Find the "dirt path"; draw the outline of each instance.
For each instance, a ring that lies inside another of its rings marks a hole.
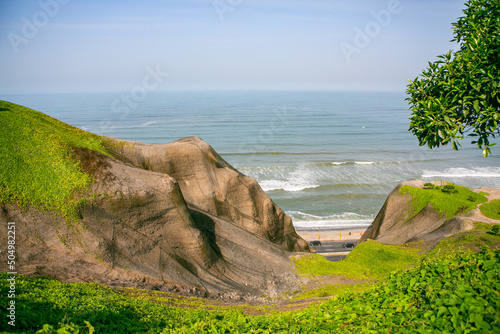
[[[199,309],[212,310],[234,309],[239,310],[248,315],[263,315],[278,311],[283,312],[301,310],[315,304],[318,304],[333,297],[333,296],[309,298],[294,300],[294,293],[287,297],[277,298],[262,298],[262,297],[239,300],[236,297],[234,300],[220,299],[208,299],[196,297],[183,296],[168,292],[131,288],[126,288],[120,287],[115,290],[129,297],[144,299],[160,304],[175,307]],[[306,292],[330,285],[345,285],[347,286],[362,283],[337,276],[322,276],[305,280],[302,288],[298,293]]]

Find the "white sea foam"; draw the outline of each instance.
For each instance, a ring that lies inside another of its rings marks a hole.
[[[327,216],[319,216],[306,213],[299,211],[289,211],[287,213],[292,219],[294,225],[297,230],[320,230],[331,229],[354,228],[366,228],[373,222],[373,217],[349,212],[345,212],[340,214],[335,214]]]
[[[448,178],[500,178],[500,167],[479,167],[477,168],[449,168],[442,171],[423,171],[422,178],[433,178],[437,177]]]
[[[139,127],[145,127],[159,122],[157,121],[149,121],[144,123],[143,122],[140,126],[139,124]]]
[[[278,190],[283,190],[289,192],[296,192],[308,189],[319,187],[320,186],[316,184],[312,184],[298,180],[293,181],[273,180],[265,180],[260,182],[261,187],[265,192],[269,191]]]
[[[357,161],[347,162],[343,161],[341,162],[333,162],[330,164],[335,165],[347,165],[351,164],[360,165],[369,165],[376,164],[376,162],[372,161]]]
[[[314,174],[311,170],[302,169],[291,172],[288,176],[283,179],[279,179],[263,180],[259,182],[264,191],[281,190],[292,192],[296,192],[308,189],[315,188],[320,186],[317,182],[316,178]]]
[[[327,164],[316,163],[310,164],[304,164],[297,166],[273,166],[244,168],[239,170],[256,179],[259,183],[263,190],[267,192],[281,190],[288,192],[298,192],[310,189],[314,189],[325,186],[327,187],[337,185],[373,185],[377,186],[387,182],[399,182],[403,180],[408,179],[407,174],[412,172],[407,165],[399,165],[396,169],[392,163],[391,165],[367,161],[365,162],[335,162],[345,164],[352,168],[344,168],[343,166],[335,167],[331,163]],[[384,191],[390,191],[390,189],[384,189]],[[391,172],[387,172],[390,168]]]
[[[321,177],[322,173],[318,170],[313,168],[309,168],[305,166],[300,166],[296,168],[287,168],[283,167],[275,168],[262,168],[252,171],[251,176],[256,178],[264,191],[283,190],[289,192],[297,192],[308,189],[316,188],[320,186],[318,181]]]

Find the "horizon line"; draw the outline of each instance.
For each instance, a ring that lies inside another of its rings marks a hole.
[[[147,93],[151,94],[175,92],[333,92],[343,92],[347,93],[360,92],[360,93],[364,92],[369,93],[369,92],[406,93],[406,88],[402,89],[390,88],[354,88],[350,89],[344,88],[169,88],[167,89],[158,89]],[[92,90],[70,91],[51,91],[29,92],[14,92],[0,93],[0,98],[4,96],[40,95],[61,95],[84,94],[117,94],[128,93],[128,90],[120,90]]]

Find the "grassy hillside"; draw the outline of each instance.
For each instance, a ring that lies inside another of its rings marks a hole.
[[[43,333],[54,333],[57,328],[79,329],[81,333],[90,333],[89,325],[98,333],[351,333],[444,333],[498,333],[500,329],[500,254],[500,237],[489,233],[491,227],[481,226],[474,231],[462,233],[444,241],[412,269],[401,269],[387,276],[383,281],[366,288],[362,293],[341,293],[334,297],[300,310],[284,312],[270,309],[262,315],[263,309],[257,309],[261,315],[249,315],[251,306],[210,306],[208,302],[200,299],[183,298],[176,301],[166,294],[159,292],[141,293],[137,290],[116,290],[91,283],[63,283],[50,279],[17,277],[16,315],[18,332],[34,333],[45,326]],[[7,288],[6,274],[0,274],[0,285],[4,292]],[[7,297],[4,293],[0,298],[0,305],[6,305]],[[4,320],[0,325],[0,330],[7,330],[7,324]],[[387,252],[392,253],[395,249],[387,248]],[[483,248],[477,253],[475,248]],[[385,246],[377,245],[381,250]]]
[[[418,264],[422,257],[420,248],[415,247],[388,245],[384,245],[376,241],[369,240],[358,245],[349,255],[345,260],[336,262],[328,261],[325,257],[313,254],[303,255],[292,259],[298,273],[303,276],[312,278],[318,282],[311,287],[304,286],[303,291],[294,296],[295,300],[299,299],[331,296],[346,292],[362,292],[367,290],[375,281],[383,281],[388,278],[389,274],[397,270],[407,269]],[[332,281],[341,283],[331,283]]]
[[[450,219],[459,214],[464,214],[477,207],[481,203],[486,202],[487,198],[483,194],[479,194],[472,191],[469,188],[453,184],[435,185],[427,182],[425,189],[405,185],[399,190],[400,194],[410,194],[412,197],[412,212],[409,219],[413,217],[429,204],[440,214],[448,219]]]
[[[406,269],[416,264],[421,258],[420,249],[411,247],[390,245],[384,245],[376,241],[368,240],[367,242],[363,242],[354,249],[345,260],[337,262],[332,262],[319,255],[308,255],[302,256],[293,260],[297,268],[299,274],[319,276],[326,275],[341,275],[349,279],[361,281],[369,281],[384,280],[392,272],[399,269]]]
[[[22,208],[32,205],[39,209],[50,210],[55,210],[68,217],[73,215],[78,202],[75,198],[75,193],[85,190],[92,180],[90,176],[81,170],[78,160],[73,157],[73,149],[78,148],[87,148],[107,155],[101,137],[81,130],[66,124],[37,111],[4,101],[0,101],[0,203],[17,202]]]
[[[484,204],[480,206],[480,211],[486,216],[492,219],[495,219],[500,220],[500,200],[494,200],[492,201]]]

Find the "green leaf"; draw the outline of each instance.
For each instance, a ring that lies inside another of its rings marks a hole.
[[[438,136],[442,139],[446,138],[445,137],[442,131],[440,130],[438,130]]]
[[[479,113],[480,111],[479,101],[477,100],[476,99],[473,103],[473,108],[474,106],[475,111]]]
[[[93,334],[95,331],[94,327],[87,321],[84,321],[85,324],[89,330],[89,334]]]

